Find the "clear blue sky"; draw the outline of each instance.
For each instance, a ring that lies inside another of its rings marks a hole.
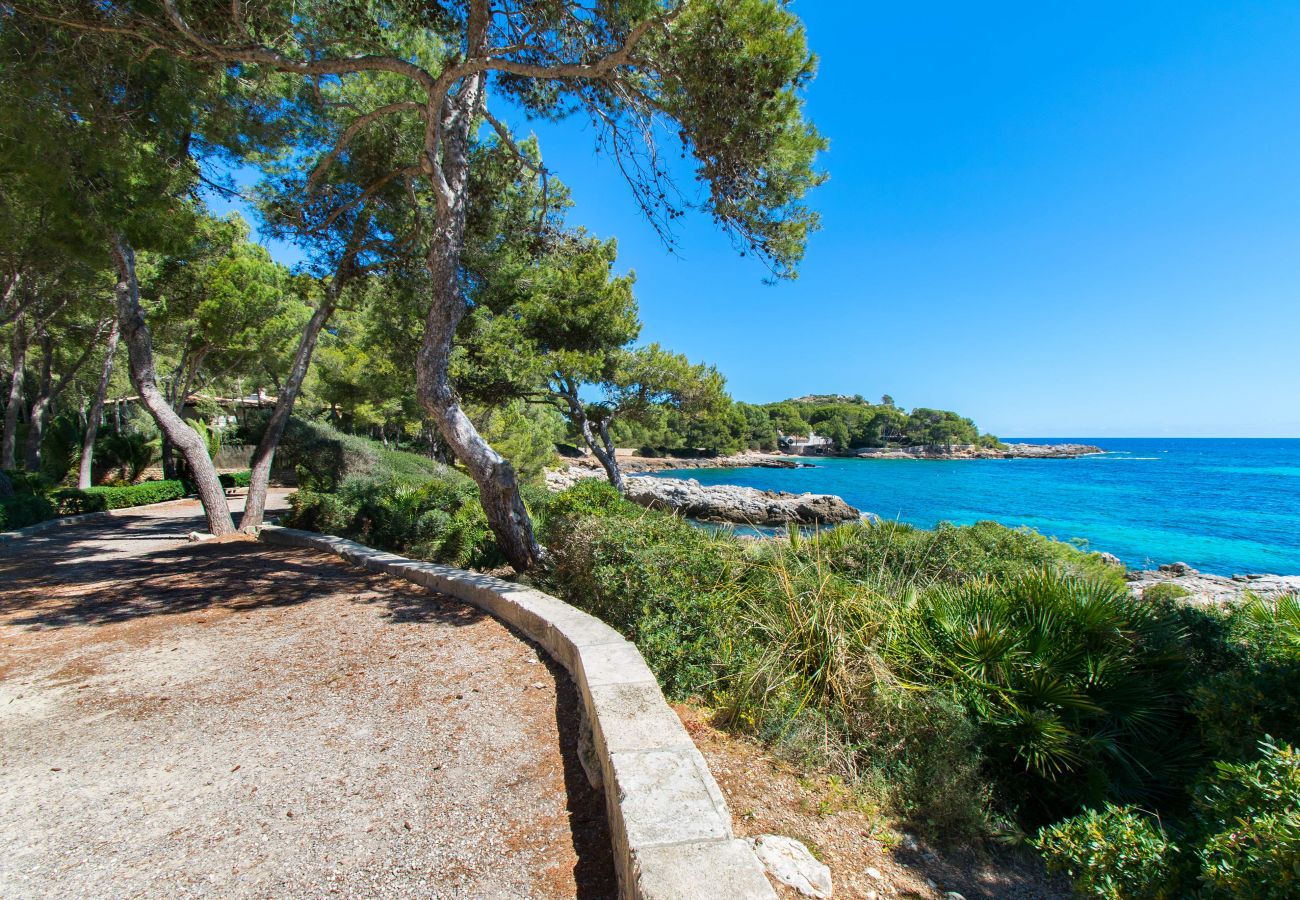
[[[637,271],[644,337],[719,366],[737,399],[761,402],[807,393],[892,394],[900,404],[954,408],[1004,436],[1300,436],[1300,4],[1241,2],[1037,4],[890,4],[800,0],[792,7],[804,18],[821,70],[808,95],[810,115],[832,142],[821,163],[831,178],[812,201],[824,216],[797,281],[767,287],[759,264],[743,257],[700,216],[682,227],[680,256],[671,257],[638,213],[613,164],[592,156],[592,136],[580,122],[530,125],[517,115],[511,124],[538,132],[547,164],[572,188],[576,204],[569,221],[620,241],[621,265]]]

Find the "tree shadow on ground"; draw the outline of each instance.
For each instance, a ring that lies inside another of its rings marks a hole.
[[[202,519],[141,518],[62,530],[0,549],[0,624],[35,630],[112,625],[145,618],[220,609],[242,612],[301,604],[326,595],[348,594],[353,603],[384,607],[383,619],[390,624],[428,623],[467,626],[488,618],[486,613],[466,603],[409,583],[356,568],[328,553],[271,547],[251,541],[188,543],[139,553],[138,544],[180,538]],[[618,893],[603,792],[592,788],[577,755],[582,700],[568,672],[517,630],[506,626],[518,639],[534,647],[556,683],[555,710],[573,849],[578,859],[573,871],[580,899],[610,898]]]
[[[573,847],[578,859],[573,871],[579,900],[592,900],[617,897],[618,887],[603,791],[593,788],[578,757],[578,747],[582,702],[578,689],[566,670],[539,650],[539,655],[544,661],[554,678],[557,690],[556,721],[563,760],[563,769]]]
[[[297,605],[327,594],[352,593],[358,602],[385,604],[392,623],[440,622],[466,626],[485,617],[482,612],[410,584],[354,568],[330,554],[272,548],[249,541],[186,544],[128,556],[104,555],[104,544],[157,539],[175,534],[175,520],[162,520],[104,536],[101,532],[31,548],[20,557],[11,554],[0,560],[0,581],[6,586],[0,597],[0,623],[32,629],[109,625],[151,616],[175,615],[211,609],[242,611]]]

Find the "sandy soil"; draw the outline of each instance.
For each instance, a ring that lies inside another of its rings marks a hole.
[[[777,833],[802,841],[831,871],[835,898],[952,900],[952,892],[969,900],[1069,900],[1069,884],[1047,877],[1037,861],[1005,850],[995,854],[964,848],[935,848],[907,833],[897,831],[880,816],[863,807],[854,793],[826,775],[804,772],[774,757],[757,742],[722,731],[709,724],[707,711],[688,705],[677,705],[676,711],[707,761],[731,809],[737,834],[746,837]],[[801,896],[788,887],[777,885],[779,896],[795,900]]]
[[[578,701],[567,675],[503,625],[466,605],[390,579],[359,572],[328,556],[276,550],[248,541],[194,544],[177,539],[197,526],[194,504],[174,506],[0,546],[0,896],[287,896],[600,897],[613,895],[614,883],[601,797],[588,786],[575,756]]]

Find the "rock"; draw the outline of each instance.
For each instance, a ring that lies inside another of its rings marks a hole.
[[[1108,552],[1101,552],[1097,555],[1103,563],[1110,566],[1119,567],[1124,565],[1122,561],[1115,555]]]
[[[1228,604],[1243,601],[1248,593],[1267,598],[1300,591],[1300,575],[1236,574],[1230,577],[1201,573],[1184,563],[1175,563],[1162,566],[1155,570],[1131,571],[1126,575],[1131,593],[1140,598],[1145,590],[1154,585],[1165,583],[1177,585],[1187,592],[1181,601],[1193,604]]]
[[[794,839],[776,835],[761,835],[748,841],[770,876],[794,889],[804,896],[823,899],[832,897],[832,882],[829,868],[815,859],[806,846]]]
[[[805,525],[858,521],[862,513],[837,496],[822,494],[794,494],[727,485],[704,486],[694,479],[689,480],[643,477],[631,477],[626,480],[628,499],[648,508],[672,510],[688,517],[708,521],[763,526],[777,526],[791,523]]]
[[[876,448],[853,451],[853,455],[864,458],[907,459],[1002,459],[1019,458],[1042,459],[1066,459],[1106,452],[1101,448],[1093,445],[1077,444],[1041,444],[1013,443],[997,448],[988,448],[971,445],[956,445],[949,447]]]
[[[865,874],[869,877],[875,880],[883,880],[884,876],[880,871],[880,870],[874,867],[868,866],[865,870]]]
[[[602,767],[594,743],[594,736],[586,710],[585,705],[579,703],[579,722],[577,746],[577,757],[592,788],[597,791],[603,790],[604,784]]]

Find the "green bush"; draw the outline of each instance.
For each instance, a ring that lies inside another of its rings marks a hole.
[[[32,493],[16,493],[10,497],[0,497],[0,532],[16,530],[53,518],[58,514],[53,503],[43,495]]]
[[[218,476],[221,484],[224,488],[249,488],[251,480],[251,471],[241,471],[232,473],[225,473]]]
[[[1249,900],[1280,900],[1300,895],[1300,755],[1290,745],[1279,745],[1268,739],[1261,743],[1262,759],[1244,764],[1217,763],[1196,798],[1196,819],[1201,833],[1199,855],[1203,896],[1214,898],[1245,898]]]
[[[1172,582],[1159,582],[1143,588],[1142,599],[1148,602],[1165,602],[1174,601],[1189,596],[1191,592],[1179,584]]]
[[[60,415],[53,418],[48,424],[42,439],[40,460],[42,473],[54,483],[60,482],[68,475],[69,471],[78,465],[85,436],[85,427],[75,415]]]
[[[41,473],[30,473],[24,470],[14,470],[3,470],[11,485],[14,495],[44,495],[57,484]]]
[[[1106,804],[1101,811],[1090,809],[1072,818],[1039,831],[1035,844],[1043,854],[1050,871],[1069,875],[1078,895],[1108,900],[1161,900],[1176,897],[1179,884],[1177,857],[1178,849],[1150,819],[1129,808]]]
[[[276,451],[272,473],[275,478],[315,491],[333,491],[349,478],[368,476],[392,476],[423,479],[434,476],[444,467],[429,457],[389,448],[366,438],[342,432],[325,423],[294,417],[289,421]],[[257,445],[265,431],[270,413],[251,413],[241,427],[240,438],[247,443]]]
[[[542,577],[546,586],[575,605],[597,615],[637,644],[667,693],[674,697],[713,693],[721,670],[731,653],[727,640],[736,614],[736,545],[730,538],[706,532],[670,515],[643,510],[616,497],[606,486],[581,483],[558,496],[551,505],[545,539],[552,556],[552,568]],[[581,515],[583,509],[605,510],[605,515]]]
[[[983,744],[1006,795],[1030,820],[1046,821],[1107,800],[1151,800],[1173,790],[1184,774],[1189,752],[1182,706],[1186,659],[1177,625],[1150,605],[1135,600],[1123,587],[1044,571],[1001,582],[972,583],[958,587],[942,585],[922,593],[899,621],[894,651],[910,679],[920,686],[947,687],[981,725]]]
[[[933,530],[923,530],[895,521],[841,525],[822,534],[836,543],[834,566],[839,572],[864,578],[877,578],[884,575],[900,583],[923,585],[934,582],[961,583],[972,580],[1013,578],[1033,569],[1047,569],[1123,586],[1123,572],[1095,554],[1086,553],[1068,543],[1053,540],[1027,528],[1010,528],[988,520],[967,527],[943,523]]]
[[[1239,762],[1254,756],[1258,739],[1265,733],[1292,744],[1300,744],[1300,654],[1300,598],[1293,594],[1270,599],[1252,598],[1225,615],[1205,612],[1206,629],[1215,628],[1203,670],[1205,674],[1192,690],[1190,708],[1198,723],[1201,738],[1211,758]]]
[[[92,487],[84,490],[70,489],[55,491],[51,496],[57,506],[60,515],[71,515],[144,505],[182,499],[187,495],[183,482],[172,480],[161,480],[121,487]]]
[[[129,431],[101,435],[96,441],[93,457],[95,468],[101,472],[117,471],[116,477],[128,485],[137,482],[158,457],[160,452],[160,440],[143,433]]]
[[[436,476],[419,479],[388,475],[352,477],[344,480],[336,493],[300,489],[290,497],[291,510],[284,523],[292,527],[340,535],[386,550],[460,566],[491,567],[504,562],[478,500],[477,486],[467,476],[445,467],[438,467]]]

